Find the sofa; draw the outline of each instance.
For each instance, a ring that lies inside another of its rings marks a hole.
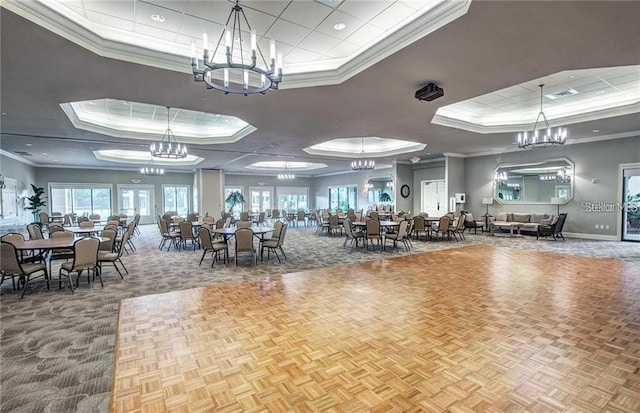
[[[503,223],[518,222],[523,224],[520,231],[523,232],[529,232],[535,234],[537,233],[538,226],[542,224],[547,225],[551,225],[556,217],[550,214],[525,213],[502,212],[495,215],[495,217],[490,219],[490,225]]]

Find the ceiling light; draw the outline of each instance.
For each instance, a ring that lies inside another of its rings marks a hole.
[[[140,170],[141,175],[150,176],[159,176],[164,175],[164,169],[162,168],[155,167],[153,163],[153,156],[146,167],[142,167]]]
[[[346,24],[342,23],[337,23],[333,26],[336,31],[340,31],[346,28]]]
[[[416,163],[417,163],[422,159],[418,156],[412,156],[414,157],[410,158],[410,161],[415,164]]]
[[[32,144],[28,143],[24,145],[28,146],[26,147],[29,147],[34,146]]]
[[[167,128],[160,142],[151,144],[150,148],[151,156],[154,157],[172,159],[182,159],[187,157],[187,149],[185,145],[178,143],[170,127],[170,121],[169,117],[170,113],[170,107],[167,107]]]
[[[161,23],[165,22],[165,17],[159,14],[153,14],[152,13],[151,18],[154,22]]]
[[[591,131],[594,133],[597,133],[601,131],[599,129],[595,129]]]
[[[355,171],[371,170],[375,169],[375,161],[372,159],[367,159],[364,149],[364,137],[361,140],[361,151],[360,155],[358,159],[351,162],[351,169]]]
[[[532,131],[530,136],[526,131],[518,134],[517,140],[519,148],[531,148],[553,146],[563,145],[566,142],[567,132],[566,128],[558,127],[554,134],[542,109],[543,89],[544,85],[540,83],[540,110]],[[546,129],[543,135],[539,137],[538,124],[542,116]]]
[[[276,55],[275,40],[271,39],[270,44],[270,61],[269,65],[257,44],[257,34],[251,27],[238,0],[236,0],[236,4],[232,8],[224,30],[214,50],[209,49],[207,33],[203,34],[203,56],[204,68],[199,68],[195,42],[191,47],[191,62],[194,81],[205,83],[207,89],[216,89],[227,93],[248,95],[259,93],[263,94],[269,89],[277,90],[282,78],[282,54]],[[245,55],[246,49],[242,41],[244,34],[250,30],[250,60]],[[224,38],[224,61],[214,62],[219,49],[222,53],[221,44]],[[232,44],[234,39],[236,40],[237,48]],[[243,30],[243,23],[246,27]]]
[[[288,167],[286,162],[285,164],[285,173],[281,174],[278,174],[277,177],[280,180],[291,180],[295,179],[295,175],[288,172]]]

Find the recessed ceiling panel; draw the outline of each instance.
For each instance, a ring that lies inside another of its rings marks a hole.
[[[65,103],[61,104],[65,113],[76,128],[116,137],[153,140],[160,140],[167,130],[168,126],[176,137],[181,143],[199,144],[219,144],[234,143],[256,130],[253,126],[237,117],[189,110],[171,107],[167,113],[167,107],[107,98],[87,101]]]
[[[253,170],[272,171],[282,171],[286,170],[293,171],[309,171],[324,168],[328,165],[321,163],[317,163],[293,161],[262,161],[260,162],[256,162],[252,164],[245,167],[245,168]]]
[[[303,149],[306,153],[317,155],[334,156],[348,158],[352,158],[363,152],[369,157],[381,157],[397,155],[422,150],[427,146],[426,144],[402,140],[377,137],[354,137],[350,138],[338,138],[323,142]]]
[[[130,164],[148,164],[151,160],[155,165],[168,166],[191,166],[196,165],[204,160],[204,158],[192,155],[188,155],[185,159],[175,159],[153,158],[152,157],[149,151],[116,150],[97,150],[93,152],[96,158],[100,160],[107,161]]]

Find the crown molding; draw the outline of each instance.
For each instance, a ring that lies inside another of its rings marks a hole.
[[[2,149],[0,149],[0,155],[13,159],[17,161],[31,166],[38,167],[39,165],[34,162],[16,154],[12,153]]]

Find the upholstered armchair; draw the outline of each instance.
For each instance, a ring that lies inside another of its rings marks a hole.
[[[548,236],[552,236],[555,241],[558,238],[562,238],[563,241],[564,239],[562,234],[562,230],[567,216],[566,212],[559,215],[557,220],[550,225],[542,224],[538,226],[536,238],[537,239],[541,236],[547,237]]]
[[[477,234],[477,229],[480,228],[482,232],[484,229],[484,222],[482,221],[478,221],[474,220],[472,213],[468,213],[465,215],[464,228],[469,230],[474,229],[474,233]]]

